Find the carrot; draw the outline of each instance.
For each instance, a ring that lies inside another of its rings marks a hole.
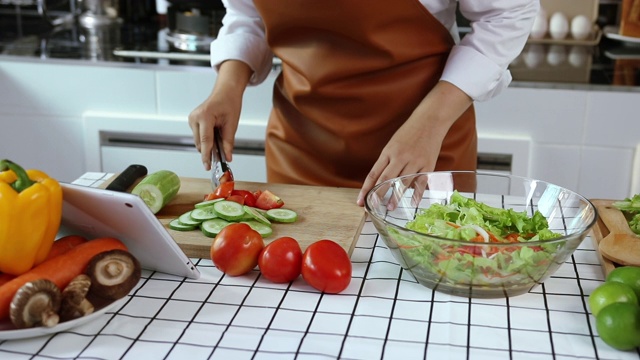
[[[104,251],[115,249],[127,250],[126,246],[119,240],[114,238],[100,238],[88,241],[75,247],[63,254],[43,262],[22,275],[18,276],[0,287],[0,320],[8,318],[10,304],[15,293],[25,284],[31,281],[39,279],[49,279],[62,289],[76,276],[84,272],[92,257]]]
[[[74,247],[78,245],[87,241],[87,239],[81,236],[75,235],[69,235],[61,238],[55,241],[52,246],[48,255],[43,261],[45,261],[55,257],[63,254],[70,250]],[[16,275],[1,273],[0,276],[0,286],[8,282],[16,277]]]
[[[77,235],[69,235],[60,238],[55,241],[52,246],[49,253],[44,261],[48,260],[55,257],[63,254],[67,252],[76,246],[77,246],[88,241],[87,239],[81,236]]]
[[[0,273],[0,286],[10,281],[17,276],[15,276],[15,275],[3,273]]]

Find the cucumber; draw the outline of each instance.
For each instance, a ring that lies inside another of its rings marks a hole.
[[[243,206],[245,213],[249,215],[249,219],[246,220],[255,220],[269,226],[271,225],[271,222],[259,211],[255,208],[245,205]],[[245,220],[246,217],[242,219]]]
[[[293,210],[282,208],[275,209],[270,209],[266,211],[266,217],[271,220],[275,222],[287,223],[291,223],[297,221],[297,213]]]
[[[160,170],[146,176],[141,182],[136,185],[132,191],[132,194],[139,196],[155,215],[157,213],[176,196],[180,188],[180,178],[174,172],[167,170]]]
[[[213,207],[214,206],[208,206],[206,207],[196,208],[192,210],[190,216],[193,220],[201,222],[208,220],[214,219],[214,218],[218,217]]]
[[[266,237],[270,236],[273,232],[271,226],[267,225],[255,220],[251,220],[247,221],[243,221],[240,223],[244,223],[248,225],[253,229],[259,233],[263,238]]]
[[[178,231],[191,231],[196,229],[198,225],[186,225],[181,222],[178,218],[172,220],[169,224],[169,228]]]
[[[224,200],[224,198],[220,198],[216,199],[205,201],[200,202],[195,204],[194,206],[196,209],[206,207],[212,205],[216,202]]]
[[[244,210],[243,205],[232,201],[224,200],[215,203],[212,205],[213,209],[219,218],[229,221],[237,221],[241,219],[245,214]]]
[[[196,227],[200,225],[201,221],[197,221],[192,218],[191,215],[192,211],[187,211],[189,212],[184,213],[179,216],[178,221],[183,225],[188,226],[192,226]]]
[[[207,220],[201,223],[200,228],[204,235],[208,237],[214,237],[225,227],[232,223],[220,218],[213,218],[215,219]]]

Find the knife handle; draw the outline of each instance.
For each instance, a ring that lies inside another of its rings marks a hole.
[[[143,176],[147,175],[147,169],[144,165],[133,164],[129,166],[112,181],[105,189],[115,191],[122,192],[126,192],[129,187],[134,184],[136,180]]]

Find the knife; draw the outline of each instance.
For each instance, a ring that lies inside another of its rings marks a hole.
[[[147,170],[146,166],[135,164],[130,165],[111,182],[105,189],[115,191],[122,192],[126,192],[130,186],[134,184],[136,180],[143,176],[147,175]]]
[[[222,132],[217,129],[214,132],[214,148],[212,154],[212,187],[214,190],[222,183],[230,181],[234,181],[233,174],[230,167],[227,162],[224,150],[220,133]]]

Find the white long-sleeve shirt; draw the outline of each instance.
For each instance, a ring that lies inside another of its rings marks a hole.
[[[507,67],[521,51],[525,44],[539,6],[539,0],[419,0],[423,5],[448,29],[456,41],[440,79],[454,84],[473,99],[479,101],[487,100],[495,96],[508,86],[512,79]],[[225,60],[240,60],[248,64],[254,72],[249,84],[255,85],[264,81],[272,67],[273,55],[266,41],[263,22],[252,0],[223,0],[226,10],[226,14],[216,40],[211,43],[211,63],[215,70]],[[456,4],[459,3],[461,13],[470,23],[472,31],[460,40],[456,23]],[[393,6],[393,1],[389,1],[389,6]]]

